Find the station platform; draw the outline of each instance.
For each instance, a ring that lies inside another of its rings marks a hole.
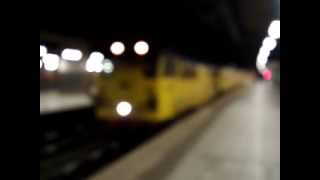
[[[279,87],[270,82],[255,82],[255,83],[235,94],[218,102],[208,105],[186,119],[180,122],[145,144],[109,166],[102,169],[89,179],[94,180],[112,179],[131,180],[202,180],[280,180],[280,93]]]
[[[71,110],[88,107],[92,106],[93,103],[91,98],[87,94],[83,93],[64,93],[57,91],[51,90],[53,91],[46,91],[40,92],[40,115],[42,115],[60,112]]]

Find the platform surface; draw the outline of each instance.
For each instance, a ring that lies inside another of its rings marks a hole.
[[[210,104],[184,120],[162,134],[107,168],[103,169],[98,173],[89,179],[94,180],[112,179],[131,180],[242,180],[280,180],[280,92],[279,87],[270,82],[256,82],[248,88],[241,95],[234,98],[227,103],[223,103],[224,100]]]
[[[163,177],[159,178],[165,180],[259,180],[276,180],[280,179],[280,103],[279,90],[268,82],[262,82],[254,85],[248,94],[238,99],[223,110],[213,123],[206,129],[198,140],[177,164],[174,168]]]

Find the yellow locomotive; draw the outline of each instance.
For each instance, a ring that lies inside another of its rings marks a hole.
[[[218,81],[216,85],[219,92],[225,92],[243,85],[250,83],[253,79],[254,78],[253,73],[248,72],[234,68],[230,67],[223,67],[219,72],[216,77],[217,81]]]
[[[214,96],[220,92],[225,91],[241,84],[241,77],[234,69],[221,69],[216,76],[217,72],[205,65],[193,62],[182,56],[171,53],[162,53],[157,57],[153,59],[152,63],[143,61],[131,63],[128,61],[113,61],[114,70],[111,74],[105,73],[101,73],[96,79],[97,92],[96,99],[96,114],[98,119],[114,122],[117,121],[137,121],[151,123],[159,123],[167,121],[187,110],[208,102]]]

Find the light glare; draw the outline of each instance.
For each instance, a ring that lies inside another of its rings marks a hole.
[[[123,101],[119,103],[118,103],[116,107],[116,110],[119,115],[123,117],[127,116],[131,113],[132,109],[132,105],[129,102]]]
[[[46,54],[43,58],[44,68],[48,71],[56,71],[58,68],[60,63],[60,59],[58,55],[54,54]]]
[[[268,49],[266,50],[272,51],[277,45],[277,41],[274,39],[270,37],[266,37],[263,41],[262,47]]]
[[[149,45],[144,41],[141,41],[137,42],[134,46],[134,51],[139,55],[144,55],[148,53],[149,49]]]
[[[108,74],[112,73],[114,69],[114,65],[113,64],[110,60],[106,59],[103,65],[103,71]]]
[[[256,64],[257,68],[258,69],[260,73],[266,68],[266,64],[267,64],[270,53],[270,50],[268,49],[264,46],[262,46],[259,51],[258,55],[257,56]]]
[[[275,20],[273,21],[272,21],[268,29],[268,34],[271,38],[275,39],[279,39],[280,37],[280,20]]]
[[[115,55],[120,55],[125,51],[125,47],[123,43],[119,41],[112,43],[112,45],[110,47],[110,51]]]
[[[256,67],[257,65],[257,68],[260,73],[264,71],[263,70],[267,69],[266,68],[266,64],[264,64],[257,62]]]
[[[268,33],[269,37],[267,37],[263,40],[262,45],[257,56],[256,62],[256,66],[259,72],[263,75],[263,73],[268,73],[270,72],[266,71],[266,67],[270,53],[270,52],[276,48],[278,42],[275,40],[280,38],[280,20],[275,20],[273,21],[272,21],[268,29]]]
[[[58,68],[59,72],[60,72],[64,73],[69,71],[70,69],[70,63],[69,65],[67,61],[61,61],[59,66],[59,70]]]
[[[102,53],[95,51],[96,52],[92,52],[89,57],[89,59],[91,59],[93,61],[102,61],[104,59],[104,55]]]
[[[45,46],[41,45],[40,46],[40,57],[43,57],[46,53],[47,55],[47,48]]]
[[[96,72],[98,73],[102,72],[103,68],[103,64],[104,56],[102,53],[98,52],[92,52],[89,57],[86,63],[85,67],[87,72]]]
[[[81,51],[77,49],[70,49],[66,48],[68,49],[64,49],[62,53],[62,55],[61,55],[64,60],[74,61],[78,61],[81,60],[82,56],[83,56]]]

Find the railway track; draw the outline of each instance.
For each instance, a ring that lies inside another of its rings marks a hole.
[[[40,137],[40,180],[83,179],[97,172],[100,168],[105,167],[130,151],[134,150],[136,147],[168,127],[182,120],[187,116],[191,114],[195,109],[174,118],[166,124],[161,126],[148,126],[144,125],[124,126],[118,126],[102,123],[94,118],[94,114],[93,107],[74,111],[48,115],[40,116]],[[216,98],[223,96],[222,94]]]
[[[121,127],[109,126],[105,124],[98,123],[94,118],[92,109],[84,109],[75,111],[40,117],[41,121],[40,158],[40,180],[71,179],[82,179],[97,171],[100,167],[104,166],[120,157],[140,144],[164,128],[166,126],[156,127],[137,126],[131,127]]]

